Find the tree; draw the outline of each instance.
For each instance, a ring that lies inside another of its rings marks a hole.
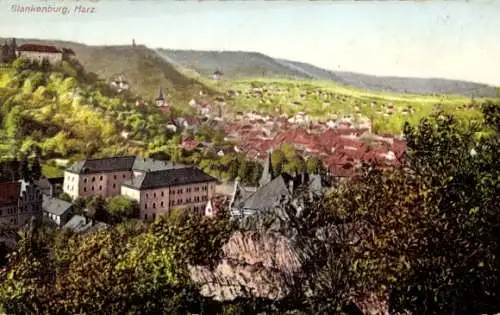
[[[57,197],[60,199],[68,202],[72,202],[72,198],[68,193],[64,192],[63,192]]]
[[[42,175],[42,168],[38,157],[36,157],[32,163],[31,170],[31,175],[33,180],[39,180]]]
[[[107,201],[106,208],[110,215],[113,222],[118,223],[130,219],[135,219],[139,218],[139,205],[136,201],[123,196],[117,196],[112,198]]]
[[[311,174],[323,174],[325,169],[324,168],[323,162],[318,158],[316,157],[311,157],[307,159],[306,164],[307,172]]]
[[[21,180],[22,179],[28,182],[32,180],[31,171],[30,173],[28,157],[26,154],[21,160],[19,167],[19,172],[21,176]]]
[[[94,220],[107,222],[109,218],[108,214],[105,207],[106,203],[104,199],[100,196],[98,196],[90,199],[87,203],[87,211],[86,215],[92,219]]]

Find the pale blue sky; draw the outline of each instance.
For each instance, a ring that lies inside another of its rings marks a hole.
[[[152,47],[180,49],[227,50],[258,51],[272,56],[307,62],[330,69],[381,75],[454,78],[492,84],[500,86],[500,1],[400,1],[333,2],[321,1],[214,1],[102,0],[94,3],[96,14],[20,14],[11,12],[11,4],[37,4],[64,5],[73,10],[74,6],[81,3],[92,5],[91,0],[0,0],[0,37],[23,37],[71,40],[89,44],[130,44],[133,37],[139,43]]]

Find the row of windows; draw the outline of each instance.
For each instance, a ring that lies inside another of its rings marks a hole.
[[[4,209],[5,210],[0,210],[0,216],[12,215],[16,214],[17,211],[15,210],[18,208],[13,207],[12,208]]]
[[[198,196],[194,198],[194,200],[191,198],[186,198],[183,202],[183,199],[177,199],[177,201],[173,200],[172,199],[169,203],[169,206],[173,206],[177,205],[188,204],[193,202],[208,201],[208,197],[206,196],[202,196],[201,198]],[[155,209],[156,209],[157,204],[154,202],[152,204],[152,208]],[[160,203],[160,207],[162,208],[164,207],[164,203],[162,200]],[[148,209],[148,203],[145,203],[144,206],[145,209]]]
[[[94,175],[91,179],[91,182],[95,182],[96,181],[96,177]],[[99,180],[102,181],[103,181],[103,176],[99,176]],[[126,174],[122,174],[122,178],[124,179],[126,178]],[[117,180],[117,175],[115,175],[113,176],[114,180]],[[84,178],[83,182],[86,183],[87,183],[87,178]]]
[[[170,194],[175,195],[176,193],[179,194],[183,194],[184,192],[185,191],[181,188],[177,189],[172,189],[170,190]],[[187,193],[191,193],[193,190],[192,186],[185,189],[186,194]],[[208,186],[207,185],[203,185],[202,187],[201,185],[201,189],[202,191],[206,191],[208,190]],[[200,187],[199,186],[195,187],[194,188],[194,192],[198,192],[200,191]]]

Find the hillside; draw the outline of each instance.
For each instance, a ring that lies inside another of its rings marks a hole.
[[[54,45],[60,47],[67,47],[74,50],[79,60],[87,71],[96,73],[100,77],[108,81],[113,79],[118,75],[123,73],[130,84],[133,92],[142,96],[152,98],[156,97],[160,88],[163,88],[169,98],[180,103],[190,99],[192,95],[197,94],[201,90],[214,93],[215,92],[193,78],[189,78],[180,73],[174,66],[158,55],[155,51],[143,46],[93,46],[70,42],[51,40],[23,39],[16,39],[18,44],[22,44],[27,42]],[[4,39],[0,39],[3,43]]]
[[[193,69],[203,76],[208,77],[216,70],[222,71],[225,77],[232,79],[251,77],[275,77],[298,78],[314,78],[304,74],[301,70],[296,70],[287,65],[283,65],[272,58],[263,54],[255,52],[225,51],[218,52],[214,51],[173,50],[165,49],[157,49],[158,52],[172,62],[180,66]]]
[[[459,117],[467,119],[479,115],[479,105],[489,98],[478,98],[472,101],[468,98],[460,96],[436,96],[369,91],[341,85],[329,81],[270,79],[261,79],[235,80],[230,82],[226,100],[228,105],[227,110],[235,113],[253,111],[265,114],[277,115],[281,112],[290,116],[300,112],[306,113],[315,119],[324,120],[337,117],[359,115],[367,117],[372,121],[375,131],[382,132],[400,133],[405,121],[416,123],[422,118],[438,110],[443,110]]]
[[[161,55],[165,57],[171,62],[186,68],[193,69],[203,76],[208,76],[217,69],[222,70],[226,79],[244,79],[261,77],[274,78],[290,78],[324,80],[332,81],[339,84],[348,85],[358,88],[379,91],[388,91],[402,93],[427,94],[451,94],[472,97],[496,97],[498,93],[497,88],[482,84],[456,80],[425,78],[384,77],[347,72],[333,71],[317,67],[306,63],[273,58],[260,53],[237,51],[224,51],[220,52],[210,51],[176,50],[158,49]]]
[[[65,62],[62,66],[41,66],[18,59],[11,66],[3,65],[0,75],[0,159],[14,158],[21,153],[37,153],[45,160],[56,158],[80,158],[84,156],[126,154],[135,154],[144,152],[153,147],[148,141],[164,140],[166,130],[164,126],[168,118],[159,113],[156,108],[138,108],[124,97],[109,89],[107,85],[97,81],[80,67]],[[127,132],[129,136],[122,136],[123,132]]]
[[[319,79],[330,80],[339,83],[353,86],[364,89],[380,91],[388,91],[402,93],[431,94],[453,94],[467,96],[482,97],[493,97],[497,96],[497,89],[487,85],[457,80],[430,78],[411,78],[368,75],[350,72],[333,71],[327,70],[305,63],[286,60],[279,60],[283,63],[302,70],[307,73]]]

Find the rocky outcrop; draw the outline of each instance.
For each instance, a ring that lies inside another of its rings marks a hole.
[[[203,295],[212,297],[217,300],[232,300],[238,297],[256,297],[274,299],[279,299],[285,296],[289,291],[287,280],[292,275],[299,270],[301,265],[297,254],[294,250],[291,240],[277,233],[241,232],[235,232],[223,249],[224,255],[222,260],[214,270],[201,266],[190,266],[191,278],[199,284]]]

